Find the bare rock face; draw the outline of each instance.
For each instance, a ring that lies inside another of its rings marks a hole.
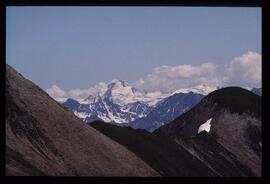
[[[225,111],[218,115],[213,123],[213,130],[212,134],[216,135],[218,143],[219,143],[230,152],[234,154],[237,160],[239,160],[244,165],[250,169],[255,176],[261,176],[261,144],[260,146],[261,138],[261,121],[258,119],[245,113],[243,114],[233,113],[227,112],[229,111]]]
[[[192,109],[168,124],[155,131],[154,134],[160,134],[168,136],[180,145],[186,148],[190,153],[198,158],[214,172],[220,176],[261,176],[261,97],[241,88],[235,87],[229,87],[214,91],[201,100],[202,101]],[[211,127],[209,132],[204,131],[200,133],[198,131],[199,127],[210,119],[211,117]]]
[[[72,112],[65,109],[40,88],[25,78],[14,70],[10,66],[6,65],[6,139],[6,175],[40,175],[85,176],[158,176],[158,173],[149,166],[134,154],[124,147],[105,136],[90,126],[82,123]]]

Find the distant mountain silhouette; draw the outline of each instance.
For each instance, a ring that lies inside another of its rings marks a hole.
[[[129,126],[133,128],[138,129],[138,128],[147,130],[151,132],[165,124],[166,124],[178,117],[185,112],[186,112],[199,102],[204,96],[204,95],[191,92],[187,93],[177,93],[170,96],[157,104],[157,106],[150,111],[148,115],[142,118],[137,119],[134,121],[127,124],[127,126]]]

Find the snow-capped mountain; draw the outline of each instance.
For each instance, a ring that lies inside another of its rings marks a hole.
[[[122,106],[139,101],[147,104],[150,106],[154,106],[157,102],[165,97],[167,97],[160,92],[148,92],[140,90],[137,89],[131,86],[126,82],[121,80],[115,79],[113,80],[107,84],[102,82],[89,89],[90,93],[88,97],[79,101],[82,104],[90,104],[95,102],[98,101],[98,100],[100,96],[102,100],[107,98],[109,100],[113,103]]]
[[[167,95],[167,97],[160,101],[158,103],[151,111],[148,115],[142,118],[137,119],[134,121],[129,123],[127,126],[131,126],[132,128],[139,129],[143,129],[147,130],[151,132],[160,127],[170,122],[182,114],[186,112],[192,108],[194,106],[206,95],[219,88],[217,87],[211,87],[203,85],[199,85],[191,88],[182,88],[173,92],[173,93]]]
[[[146,116],[150,111],[158,102],[166,97],[166,95],[164,95],[159,92],[150,93],[148,92],[139,90],[129,85],[128,83],[121,80],[117,80],[115,79],[108,83],[101,83],[89,89],[90,94],[87,98],[79,100],[67,99],[63,104],[64,106],[73,111],[75,115],[82,119],[86,122],[89,122],[100,119],[106,122],[112,122],[120,124],[123,123],[127,123]]]
[[[73,111],[75,115],[87,122],[91,122],[97,120],[101,120],[118,124],[122,124],[126,126],[130,126],[134,128],[140,128],[152,131],[171,121],[190,109],[200,101],[204,96],[219,88],[217,87],[212,87],[201,85],[189,88],[182,88],[167,94],[163,94],[160,92],[148,92],[137,89],[130,85],[124,81],[115,79],[108,83],[102,82],[88,89],[88,97],[81,99],[68,99],[62,104],[69,109]]]
[[[140,90],[133,87],[126,82],[121,80],[115,79],[108,83],[102,82],[94,86],[89,89],[89,96],[83,99],[68,99],[62,104],[69,109],[73,111],[75,115],[87,122],[91,122],[97,120],[102,120],[106,122],[129,125],[130,121],[135,127],[141,127],[151,131],[170,121],[175,117],[188,110],[199,101],[201,96],[202,96],[216,89],[202,85],[191,88],[183,88],[173,92],[174,93],[163,94],[160,92],[149,92]],[[148,126],[142,124],[145,123],[139,123],[147,117]],[[159,116],[161,112],[164,115]]]
[[[81,104],[77,101],[72,99],[68,99],[67,101],[63,103],[64,106],[73,111],[75,115],[82,119],[86,122],[91,122],[97,120],[102,120],[106,122],[112,122],[120,124],[123,123],[134,121],[134,120],[145,116],[148,112],[151,107],[147,104],[142,103],[140,102],[136,102],[128,104],[121,106],[112,102],[110,99],[106,98],[103,99],[99,96],[96,102],[89,104]]]

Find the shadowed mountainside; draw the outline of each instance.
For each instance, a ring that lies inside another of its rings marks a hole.
[[[84,123],[75,116],[72,112],[67,110],[55,101],[40,88],[25,78],[8,65],[6,65],[6,90],[5,94],[6,102],[6,175],[37,175],[86,176],[158,176],[158,173],[149,166],[134,154],[119,144]]]
[[[218,176],[213,172],[206,166],[200,162],[200,160],[195,157],[182,147],[178,145],[173,141],[163,136],[156,136],[143,129],[138,129],[136,130],[129,127],[120,127],[116,125],[112,125],[101,121],[96,121],[88,124],[95,128],[102,133],[107,136],[121,144],[127,148],[134,153],[163,176],[193,177],[212,176]]]
[[[201,100],[195,107],[170,123],[158,129],[153,133],[156,135],[162,135],[170,138],[180,145],[186,148],[191,153],[202,160],[207,165],[217,172],[221,176],[228,171],[228,176],[261,176],[261,97],[247,90],[237,87],[228,87],[214,91]],[[209,133],[204,132],[198,133],[199,126],[211,119],[211,128]],[[224,161],[228,163],[226,165]]]

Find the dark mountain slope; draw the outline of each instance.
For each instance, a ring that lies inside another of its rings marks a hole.
[[[6,123],[6,175],[66,175],[93,176],[156,176],[159,174],[134,154],[124,147],[105,136],[91,127],[81,122],[72,112],[65,109],[59,104],[51,98],[41,89],[30,81],[26,79],[9,66],[7,64],[6,69]]]
[[[231,163],[239,162],[237,169],[244,172],[239,176],[261,176],[261,97],[247,90],[236,87],[229,87],[214,91],[201,100],[195,107],[170,123],[156,130],[153,134],[160,135],[165,135],[171,138],[191,152],[199,158],[201,158],[205,164],[214,168],[214,170],[219,170],[217,164],[219,161],[218,157],[221,157]],[[209,134],[204,134],[204,136],[207,141],[201,141],[205,139],[198,139],[198,130],[200,126],[210,119],[212,117],[211,126]],[[207,147],[209,141],[214,143],[215,147],[219,147],[223,149],[212,149],[212,152],[208,149],[202,149],[202,147]],[[204,158],[206,157],[211,157],[212,159]],[[217,156],[211,156],[212,153]],[[222,174],[223,170],[218,173]],[[234,157],[234,161],[230,159]]]
[[[251,92],[247,90],[237,87],[229,87],[227,88],[223,88],[215,91],[211,93],[205,97],[192,109],[168,124],[163,126],[155,131],[158,132],[162,132],[173,137],[179,135],[193,136],[197,134],[199,126],[204,123],[209,119],[219,112],[227,111],[230,113],[244,114],[242,113],[248,114],[254,118],[261,119],[261,96],[255,95]]]
[[[96,121],[89,124],[105,135],[116,141],[124,146],[134,153],[163,176],[180,176],[184,177],[199,176],[217,176],[213,171],[203,164],[186,150],[169,139],[165,137],[161,136],[155,136],[145,130],[139,129],[135,130],[129,127],[121,127],[103,122],[99,121]]]

